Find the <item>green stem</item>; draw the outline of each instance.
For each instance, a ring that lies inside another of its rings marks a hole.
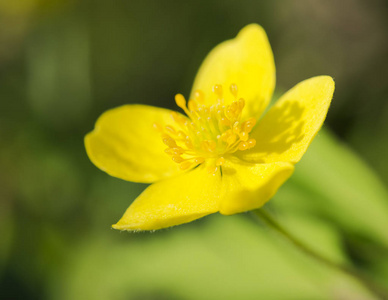
[[[271,216],[268,212],[263,209],[257,209],[252,211],[253,214],[263,221],[270,227],[277,232],[304,253],[309,256],[317,260],[331,268],[338,270],[354,278],[361,283],[371,292],[376,296],[382,299],[388,299],[388,292],[384,289],[373,282],[368,278],[353,268],[348,266],[338,264],[330,260],[316,252],[298,239],[289,232]]]

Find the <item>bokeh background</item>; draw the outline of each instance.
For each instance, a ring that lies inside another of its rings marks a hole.
[[[182,1],[82,0],[0,0],[0,299],[314,299],[375,299],[357,281],[305,257],[290,245],[245,214],[227,217],[215,214],[189,224],[153,233],[121,233],[110,228],[121,216],[129,205],[146,186],[122,181],[111,177],[97,169],[87,158],[83,144],[83,135],[92,130],[97,117],[106,110],[126,103],[139,103],[174,108],[173,96],[179,92],[188,96],[196,71],[206,54],[220,42],[234,37],[243,26],[253,22],[261,24],[266,30],[273,49],[277,70],[276,97],[300,81],[316,75],[331,75],[336,80],[336,91],[325,126],[290,179],[267,206],[282,224],[321,254],[337,262],[354,266],[381,286],[388,286],[388,83],[388,4],[385,0],[250,1],[214,0]]]

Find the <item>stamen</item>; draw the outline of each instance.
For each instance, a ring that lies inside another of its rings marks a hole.
[[[195,159],[194,157],[194,161],[196,164],[200,164],[204,162],[205,160],[205,158],[201,157],[196,157]]]
[[[230,120],[224,117],[222,117],[221,120],[221,124],[225,126],[230,126],[231,123]]]
[[[256,140],[254,139],[249,139],[247,142],[249,146],[249,149],[253,148],[256,144]]]
[[[188,105],[189,110],[192,112],[193,112],[197,110],[197,105],[195,101],[193,100],[189,100]]]
[[[176,143],[174,139],[167,135],[164,135],[162,141],[163,139],[163,141],[167,146],[171,148],[176,147],[177,147]]]
[[[196,101],[200,104],[203,104],[204,102],[204,93],[200,90],[196,90],[194,94],[194,97]]]
[[[205,97],[203,92],[199,90],[195,91],[194,95],[194,99],[186,100],[183,95],[177,94],[175,97],[176,104],[186,113],[187,117],[183,116],[175,111],[171,113],[173,125],[162,126],[158,123],[154,123],[153,126],[157,131],[161,133],[163,142],[168,148],[164,150],[179,167],[182,170],[187,170],[203,163],[207,162],[207,169],[210,174],[215,174],[225,162],[224,155],[253,148],[256,144],[256,140],[249,136],[257,121],[253,118],[245,120],[241,120],[245,102],[243,98],[238,98],[238,89],[236,84],[230,84],[230,92],[236,100],[228,105],[223,105],[223,87],[218,84],[213,86],[213,91],[216,95],[218,99],[218,103],[210,106],[205,106]]]
[[[175,100],[178,107],[182,108],[185,113],[189,116],[190,116],[190,112],[188,110],[186,106],[186,101],[183,95],[182,94],[178,94],[175,96]]]
[[[187,136],[183,131],[179,131],[177,134],[177,135],[180,139],[184,139],[188,137]]]
[[[238,101],[239,109],[240,113],[242,111],[245,105],[245,100],[242,98],[241,97]]]
[[[217,95],[219,100],[221,101],[223,98],[223,90],[221,85],[217,84],[218,85],[214,85],[212,90],[214,94],[215,93]]]
[[[246,142],[240,142],[238,149],[242,151],[247,150],[249,148],[249,144]]]
[[[179,166],[181,170],[186,170],[190,168],[193,164],[193,163],[189,161],[185,161],[179,164],[181,165]]]
[[[174,128],[170,126],[165,126],[165,129],[171,133],[172,134],[176,134],[176,132]]]
[[[244,131],[248,133],[250,133],[255,125],[256,124],[256,120],[253,118],[251,118],[244,122],[243,128],[243,132]]]
[[[187,148],[192,149],[194,148],[192,143],[190,139],[187,139],[185,142],[185,146],[186,144]]]
[[[244,131],[243,131],[239,133],[239,136],[242,141],[247,141],[249,137],[248,133]]]
[[[177,106],[183,109],[187,108],[186,107],[186,101],[183,95],[181,94],[176,94],[175,99]]]
[[[239,134],[241,130],[241,126],[240,126],[239,122],[235,122],[233,125],[233,132],[237,134]]]
[[[187,118],[182,117],[179,113],[175,112],[171,112],[171,116],[173,120],[183,128],[185,128],[186,127],[188,122]]]
[[[185,160],[180,156],[173,156],[172,159],[174,162],[179,163],[183,162]]]
[[[238,92],[238,88],[236,84],[231,84],[230,87],[230,91],[232,95],[236,98],[237,98]]]

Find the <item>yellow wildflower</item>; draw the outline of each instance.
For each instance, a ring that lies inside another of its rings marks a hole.
[[[176,103],[187,115],[165,109],[142,105],[127,105],[107,111],[98,120],[93,131],[84,138],[88,156],[95,165],[112,176],[133,182],[152,183],[130,206],[114,228],[122,230],[153,230],[185,223],[215,212],[227,215],[243,212],[261,207],[274,195],[277,190],[292,174],[295,163],[299,161],[324,121],[334,90],[334,82],[330,76],[319,76],[301,82],[281,97],[265,115],[260,117],[269,103],[275,86],[275,67],[272,52],[265,32],[259,25],[251,24],[242,29],[236,38],[222,43],[212,50],[203,63],[196,77],[189,102],[179,93],[175,98]]]

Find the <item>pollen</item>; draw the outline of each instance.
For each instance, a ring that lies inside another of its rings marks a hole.
[[[172,123],[164,127],[157,123],[153,124],[154,128],[161,134],[162,141],[168,148],[165,149],[165,153],[170,156],[172,160],[178,164],[181,170],[187,170],[205,162],[210,161],[207,167],[209,173],[214,174],[220,169],[225,162],[224,157],[237,151],[244,151],[253,148],[256,144],[256,140],[250,137],[251,132],[256,123],[256,119],[250,118],[242,121],[242,112],[245,106],[245,102],[243,98],[238,98],[238,88],[236,84],[230,84],[229,91],[235,100],[229,105],[224,105],[224,93],[222,85],[217,84],[213,86],[212,92],[214,93],[217,99],[216,103],[210,106],[205,105],[205,94],[200,90],[195,91],[194,98],[187,101],[181,93],[175,96],[175,103],[185,112],[186,116],[181,115],[172,111]]]

